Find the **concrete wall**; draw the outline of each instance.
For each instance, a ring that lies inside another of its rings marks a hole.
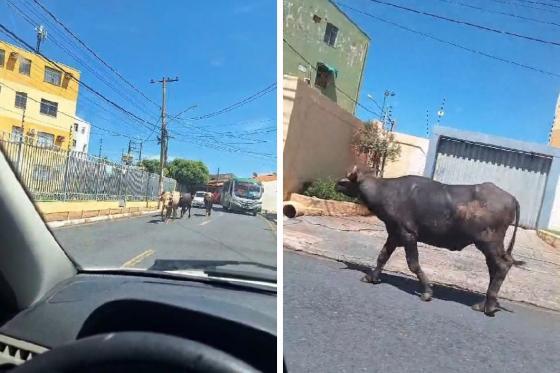
[[[272,181],[262,182],[264,189],[262,205],[262,209],[268,212],[277,212],[277,181],[276,180]]]
[[[358,97],[369,43],[369,38],[354,22],[331,1],[327,0],[285,0],[283,4],[284,8],[283,26],[285,39],[293,48],[284,43],[284,60],[283,65],[285,73],[302,79],[309,78],[314,87],[317,63],[322,63],[334,67],[338,72],[333,85],[327,87],[321,91],[349,112],[354,113],[355,109],[355,101]],[[334,46],[328,45],[324,40],[327,23],[331,23],[339,29]],[[342,92],[346,93],[350,98],[346,97]]]
[[[285,200],[289,193],[301,191],[304,183],[318,178],[331,177],[343,177],[356,161],[350,146],[354,132],[362,125],[361,121],[313,88],[307,85],[304,81],[292,77],[284,76],[284,161],[283,194]]]
[[[384,177],[388,178],[397,177],[405,175],[423,175],[426,161],[426,156],[429,146],[429,140],[426,138],[418,137],[397,132],[394,132],[396,142],[400,144],[401,148],[401,154],[397,161],[393,162],[388,162],[385,167]]]
[[[291,192],[301,193],[304,183],[326,177],[339,178],[345,175],[354,164],[364,164],[355,155],[350,147],[355,131],[363,125],[360,120],[341,108],[303,81],[291,76],[284,76],[283,133],[284,145],[283,149],[284,165],[283,198],[287,199]],[[401,144],[401,155],[397,161],[387,163],[385,167],[385,177],[396,177],[410,174],[423,175],[429,143],[428,139],[394,132],[396,141]]]

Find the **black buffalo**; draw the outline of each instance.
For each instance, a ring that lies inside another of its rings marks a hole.
[[[192,202],[193,198],[191,193],[185,193],[183,194],[182,194],[179,200],[179,207],[181,208],[181,212],[180,217],[182,218],[187,210],[188,210],[188,218],[192,217],[191,216],[191,212]]]
[[[421,176],[407,176],[396,178],[381,179],[368,172],[362,172],[355,167],[348,175],[337,182],[336,190],[349,196],[358,198],[385,224],[388,237],[378,257],[376,268],[362,279],[367,282],[378,283],[381,271],[397,246],[404,246],[408,267],[417,277],[423,289],[421,299],[429,301],[433,293],[429,281],[420,266],[418,258],[417,241],[458,252],[472,243],[484,254],[488,268],[490,281],[485,300],[473,306],[475,310],[482,311],[489,316],[493,316],[500,308],[497,298],[501,286],[511,266],[524,264],[513,259],[512,253],[519,221],[520,208],[517,199],[492,183],[485,183],[474,185],[446,185]],[[515,223],[513,234],[506,251],[504,245],[504,239],[507,230],[511,223]]]

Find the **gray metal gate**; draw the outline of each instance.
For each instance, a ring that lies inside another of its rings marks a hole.
[[[451,138],[441,137],[438,145],[434,170],[433,179],[448,184],[473,184],[485,182],[491,182],[515,196],[520,204],[520,225],[529,228],[536,228],[542,204],[545,186],[552,162],[552,158],[548,156],[484,144],[477,143]]]

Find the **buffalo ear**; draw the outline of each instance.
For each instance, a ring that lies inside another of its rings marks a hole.
[[[356,165],[355,164],[352,170],[347,176],[348,179],[352,182],[356,182],[358,177],[358,169]]]

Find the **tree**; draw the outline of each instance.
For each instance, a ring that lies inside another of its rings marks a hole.
[[[175,179],[178,183],[189,186],[206,185],[209,180],[209,171],[206,165],[201,161],[188,160],[175,158],[168,166],[169,172],[169,176]]]
[[[138,166],[144,168],[147,172],[152,173],[159,175],[160,173],[160,164],[159,160],[155,159],[144,159],[140,162],[138,162]],[[164,168],[163,172],[164,176],[168,176],[169,172],[168,168]]]
[[[140,163],[139,161],[139,166],[145,168],[147,172],[159,174],[160,170],[160,161],[156,159],[143,159]]]
[[[387,161],[396,161],[400,155],[401,150],[400,145],[395,140],[393,132],[384,130],[380,122],[364,122],[363,127],[356,131],[353,140],[352,145],[354,149],[359,155],[363,155],[366,159],[367,164],[374,172],[376,176],[383,176],[381,171],[384,156]]]

